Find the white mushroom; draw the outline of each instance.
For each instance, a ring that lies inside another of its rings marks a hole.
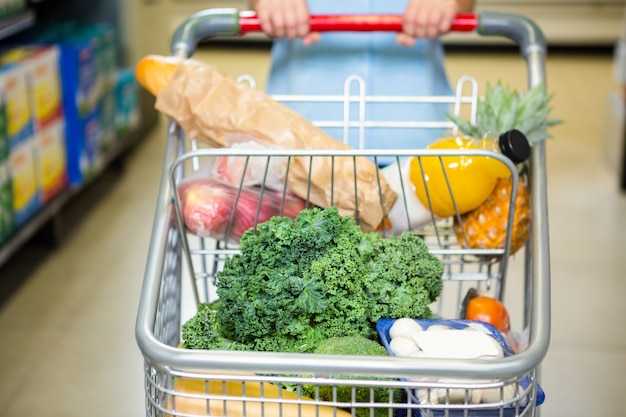
[[[409,337],[416,332],[420,332],[423,331],[422,327],[413,319],[407,318],[400,318],[395,321],[389,330],[389,335],[391,339],[392,339],[398,336],[402,336]]]
[[[396,336],[389,341],[389,346],[393,354],[397,356],[408,356],[413,353],[419,351],[420,349],[413,339],[409,336]]]

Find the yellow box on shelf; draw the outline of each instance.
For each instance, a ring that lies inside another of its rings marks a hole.
[[[15,225],[19,226],[24,223],[41,208],[41,200],[37,180],[34,151],[35,145],[34,127],[29,99],[27,76],[24,66],[13,64],[5,64],[0,69],[0,85],[4,93],[3,102],[6,112],[6,126],[9,155],[9,170],[11,179],[13,204],[13,213]]]
[[[68,183],[67,177],[65,139],[65,122],[63,118],[59,118],[37,130],[35,134],[36,146],[36,161],[38,180],[41,187],[41,197],[44,204],[54,197],[66,187]]]
[[[19,226],[28,220],[41,206],[40,198],[36,175],[34,149],[35,145],[34,138],[19,143],[10,150],[9,166],[12,183],[13,205],[13,212],[16,225]]]
[[[59,58],[60,53],[57,46],[20,46],[12,49],[1,57],[2,62],[14,65],[22,69],[25,73],[30,111],[33,123],[35,142],[34,148],[37,180],[41,196],[41,201],[44,205],[68,185],[65,134],[65,119],[64,115],[61,88]]]

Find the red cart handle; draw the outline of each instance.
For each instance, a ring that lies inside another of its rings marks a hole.
[[[315,32],[372,32],[376,31],[395,32],[401,32],[403,24],[403,16],[394,14],[388,15],[310,15],[310,31]],[[451,26],[451,31],[460,32],[470,32],[475,31],[478,25],[478,17],[474,14],[459,14],[455,18]],[[251,12],[240,13],[239,20],[240,34],[261,31],[261,25],[256,13]]]

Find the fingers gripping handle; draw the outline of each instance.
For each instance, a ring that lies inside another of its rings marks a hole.
[[[179,26],[174,35],[171,47],[173,56],[190,57],[193,53],[197,44],[207,38],[223,36],[236,36],[252,32],[260,32],[261,28],[259,20],[254,12],[246,11],[241,12],[233,8],[219,8],[204,10],[193,15],[187,19]],[[538,48],[545,49],[545,42],[541,30],[530,20],[518,15],[485,11],[478,14],[461,14],[456,17],[450,30],[458,32],[466,32],[477,31],[480,35],[491,36],[502,36],[513,40],[522,47],[522,53],[529,49]],[[313,15],[310,22],[311,30],[320,32],[339,31],[385,31],[398,32],[402,30],[402,15]]]
[[[240,12],[236,9],[229,8],[206,9],[189,17],[176,29],[171,46],[172,55],[186,58],[192,55],[197,44],[204,39],[222,36],[234,36],[261,31],[260,21],[254,12],[248,11]],[[311,31],[320,32],[370,32],[377,31],[398,32],[402,31],[402,15],[311,15],[310,24]],[[465,32],[474,31],[478,24],[478,17],[473,14],[460,14],[455,19],[450,30]]]

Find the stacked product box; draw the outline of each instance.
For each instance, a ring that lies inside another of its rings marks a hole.
[[[100,151],[106,153],[114,146],[119,138],[139,124],[139,114],[138,101],[139,89],[134,74],[134,68],[117,68],[117,38],[113,26],[106,24],[67,24],[73,27],[74,34],[80,34],[89,39],[95,50],[96,62],[96,82],[98,117],[102,133],[100,140]]]
[[[58,48],[54,46],[36,46],[32,47],[15,47],[3,56],[5,62],[10,61],[22,68],[26,75],[35,139],[35,161],[37,178],[42,204],[46,204],[68,186],[65,138],[65,120],[62,103],[59,58],[60,53]]]
[[[6,128],[8,145],[9,173],[11,179],[13,218],[15,226],[20,226],[36,213],[41,206],[41,197],[37,179],[35,153],[36,142],[31,108],[29,100],[27,73],[20,64],[5,64],[0,69],[0,84],[4,93],[4,104],[6,111]]]
[[[65,132],[67,173],[70,185],[81,186],[101,171],[109,153],[116,144],[120,135],[138,124],[138,89],[131,70],[118,70],[117,65],[117,39],[114,26],[107,24],[90,24],[71,22],[57,22],[53,25],[39,25],[35,28],[24,33],[16,40],[17,45],[30,47],[53,46],[58,50],[60,66],[62,112],[65,118]]]
[[[101,163],[101,156],[99,148],[101,140],[101,131],[97,109],[99,94],[97,83],[97,67],[95,49],[89,40],[73,36],[69,33],[52,31],[45,34],[43,40],[58,45],[61,52],[60,63],[62,78],[62,92],[66,122],[66,142],[69,180],[72,185],[79,185],[91,178],[100,167]]]
[[[22,33],[0,52],[0,244],[70,184],[76,186],[82,185],[102,169],[105,157],[120,137],[138,124],[138,89],[132,69],[117,69],[117,40],[113,26],[105,24],[79,24],[71,22],[57,23],[53,25],[39,25]],[[0,19],[6,2],[0,1]]]
[[[38,162],[40,183],[42,188],[42,199],[45,204],[66,187],[68,183],[65,132],[65,119],[61,89],[60,64],[59,66],[60,52],[56,46],[48,46],[40,49],[25,61],[29,76],[31,88],[31,94],[34,111],[35,129],[37,141]]]

